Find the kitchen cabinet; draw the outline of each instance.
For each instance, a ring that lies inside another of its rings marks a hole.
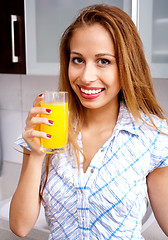
[[[63,32],[73,20],[78,11],[82,8],[92,4],[101,3],[115,5],[127,12],[131,17],[132,4],[132,0],[101,0],[97,1],[93,0],[50,0],[2,0],[0,13],[1,17],[1,29],[0,44],[2,49],[0,59],[1,64],[0,69],[0,73],[16,73],[32,75],[59,75],[59,45],[61,36]]]
[[[142,39],[147,60],[150,67],[153,78],[168,78],[168,0],[138,0],[138,23],[137,27],[138,27],[141,39]]]
[[[0,73],[12,73],[34,75],[59,75],[59,45],[61,36],[63,32],[73,20],[78,11],[82,8],[95,3],[102,3],[115,5],[121,8],[131,16],[131,4],[132,0],[101,0],[97,1],[93,0],[50,0],[1,0],[0,17],[0,26],[1,31],[0,40]]]
[[[162,0],[93,0],[38,0],[1,0],[0,17],[1,34],[0,39],[0,73],[16,73],[32,75],[59,75],[59,45],[61,36],[66,27],[72,22],[75,16],[80,9],[86,6],[97,3],[104,3],[118,6],[129,14],[137,26],[144,46],[145,54],[151,70],[153,78],[168,78],[168,0]]]
[[[0,73],[11,73],[22,74],[26,73],[25,54],[25,43],[24,20],[24,1],[22,0],[1,0],[0,15],[0,32],[1,30],[0,37]]]
[[[74,17],[80,9],[89,5],[97,3],[104,3],[118,6],[124,10],[131,16],[131,0],[102,0],[98,1],[92,0],[53,0],[25,0],[26,29],[26,47],[27,73],[30,74],[55,75],[59,75],[59,44],[61,36],[63,32],[69,25],[73,21]]]

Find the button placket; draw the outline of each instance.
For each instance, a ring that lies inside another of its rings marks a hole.
[[[85,229],[85,236],[87,236],[89,232],[89,230],[88,232],[90,226],[90,222],[89,207],[88,196],[89,190],[85,188],[85,190],[84,188],[82,193],[83,201],[83,215],[82,213],[83,217],[83,225]]]
[[[84,236],[85,236],[86,239],[88,239],[90,219],[89,214],[88,197],[88,189],[82,188],[82,187],[77,190],[78,202],[78,215],[80,230],[81,235]]]

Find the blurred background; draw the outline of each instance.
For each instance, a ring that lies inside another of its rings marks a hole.
[[[57,90],[58,86],[59,70],[59,46],[60,38],[64,30],[72,21],[80,9],[88,5],[98,3],[105,3],[118,6],[128,13],[131,16],[137,27],[144,46],[146,57],[151,70],[156,97],[161,106],[168,112],[168,10],[168,0],[108,0],[104,1],[88,0],[83,1],[81,0],[1,0],[0,17],[0,122],[0,235],[2,240],[13,239],[18,239],[9,231],[8,222],[8,203],[16,188],[22,163],[22,154],[15,150],[14,141],[23,131],[27,114],[36,96],[45,90]],[[145,239],[160,240],[168,239],[161,231],[150,211],[148,221],[144,228],[143,234]],[[39,239],[43,240],[47,239],[48,232],[42,222],[26,239]],[[6,203],[7,209],[3,208]]]

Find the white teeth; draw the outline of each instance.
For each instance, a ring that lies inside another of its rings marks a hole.
[[[96,94],[102,91],[101,89],[95,90],[88,90],[81,88],[81,91],[86,94],[91,95],[92,94]]]

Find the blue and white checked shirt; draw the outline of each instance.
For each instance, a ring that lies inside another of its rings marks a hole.
[[[124,104],[121,104],[117,123],[113,133],[109,140],[103,145],[95,155],[90,164],[86,173],[83,173],[82,164],[83,161],[82,154],[80,159],[81,167],[80,173],[78,173],[77,165],[72,155],[68,151],[55,156],[51,159],[47,183],[44,189],[42,202],[45,209],[46,217],[49,226],[51,230],[49,240],[61,239],[72,240],[79,239],[84,240],[92,240],[119,239],[124,240],[131,239],[135,240],[142,239],[141,230],[142,219],[147,209],[147,193],[146,176],[156,168],[161,167],[168,166],[168,136],[160,133],[147,125],[141,121],[136,122]],[[168,127],[165,120],[161,120],[157,117],[153,115],[153,120],[158,127],[168,134]],[[41,185],[43,186],[45,178],[45,168],[43,167]],[[26,146],[22,139],[18,140],[19,145]],[[79,133],[78,140],[79,144],[82,148],[81,136]],[[146,116],[142,114],[144,120],[150,123]]]

